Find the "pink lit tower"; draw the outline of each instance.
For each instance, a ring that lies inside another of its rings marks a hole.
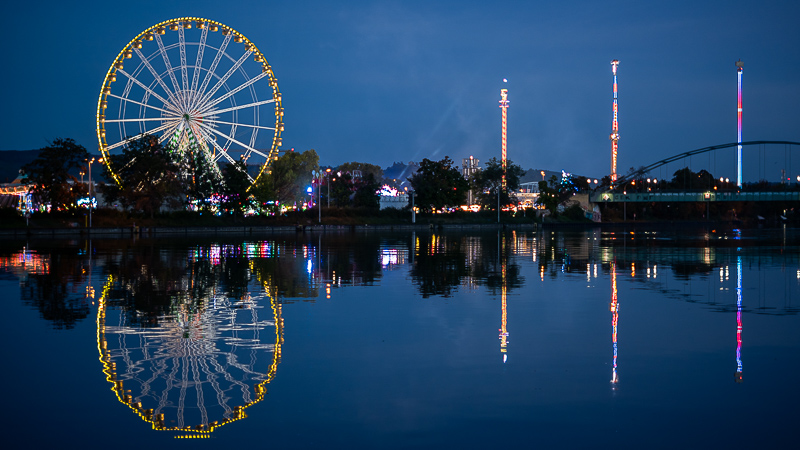
[[[501,91],[500,107],[502,110],[501,152],[502,160],[502,190],[506,191],[506,178],[507,156],[507,115],[508,103],[507,94],[508,90],[504,88]],[[508,79],[503,79],[504,83],[506,83]]]
[[[617,88],[617,67],[620,61],[616,60],[611,61],[613,77],[613,109],[612,132],[610,135],[610,139],[612,143],[611,148],[611,184],[615,183],[618,177],[617,174],[617,166],[618,144],[619,137],[618,122],[618,111]]]
[[[737,68],[738,84],[738,137],[737,144],[738,142],[737,151],[737,185],[740,189],[742,186],[742,144],[741,146],[742,139],[742,80],[743,62],[739,59],[735,64]]]

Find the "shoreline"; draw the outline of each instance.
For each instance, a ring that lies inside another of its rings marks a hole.
[[[310,225],[277,225],[191,226],[105,227],[83,228],[60,227],[44,228],[18,228],[0,229],[0,239],[51,238],[64,238],[87,237],[115,239],[122,238],[166,238],[184,236],[253,236],[294,233],[386,232],[421,231],[483,231],[506,230],[538,231],[546,229],[555,230],[576,230],[597,228],[608,230],[646,229],[651,230],[683,228],[722,227],[745,228],[741,222],[715,221],[690,221],[686,222],[616,222],[594,223],[565,223],[557,222],[535,223],[451,224],[396,224],[328,225],[324,224]]]

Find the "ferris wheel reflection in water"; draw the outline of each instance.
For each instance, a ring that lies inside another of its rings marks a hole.
[[[195,296],[190,289],[183,289],[179,295],[172,295],[168,314],[161,315],[154,326],[145,326],[130,319],[140,313],[114,304],[114,293],[123,292],[132,285],[113,276],[108,277],[99,300],[97,319],[97,342],[104,373],[118,400],[129,407],[156,430],[173,431],[190,434],[181,437],[205,437],[219,427],[246,417],[245,409],[262,400],[280,362],[283,328],[280,305],[273,289],[266,285],[249,286],[248,291],[238,297],[232,297],[214,285],[198,291],[207,295]],[[193,285],[196,280],[189,276],[180,282],[185,286]]]

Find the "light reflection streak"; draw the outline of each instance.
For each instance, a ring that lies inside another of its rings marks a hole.
[[[22,251],[6,257],[0,257],[0,270],[7,270],[17,275],[27,274],[32,275],[46,275],[50,273],[50,260],[49,256],[44,256],[40,255],[34,250],[29,250],[26,246]]]
[[[612,375],[611,383],[613,389],[616,389],[619,380],[617,370],[617,359],[618,355],[617,336],[617,331],[619,307],[617,292],[617,287],[616,264],[612,262],[611,267],[611,299],[610,310],[612,313],[612,340],[613,352]]]
[[[742,382],[742,362],[741,358],[742,336],[742,260],[740,254],[737,258],[737,305],[737,334],[736,339],[737,341],[736,356],[737,367],[735,376],[735,380],[738,384]]]

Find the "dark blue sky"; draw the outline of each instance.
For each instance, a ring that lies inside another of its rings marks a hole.
[[[560,2],[396,1],[207,1],[69,2],[39,1],[3,5],[4,29],[3,99],[0,150],[37,149],[56,137],[72,137],[89,149],[95,149],[95,105],[106,72],[120,50],[138,33],[160,21],[187,16],[204,17],[232,26],[259,46],[276,73],[285,106],[284,148],[316,149],[323,165],[356,160],[386,166],[393,162],[450,157],[457,161],[472,155],[484,162],[500,153],[500,90],[506,77],[509,91],[509,158],[525,168],[561,169],[598,177],[610,172],[611,59],[619,59],[620,172],[684,151],[736,140],[736,59],[744,60],[744,140],[800,140],[800,3],[793,1],[564,1]],[[734,176],[732,152],[729,169],[718,154],[712,172]],[[794,169],[800,171],[800,153]]]

